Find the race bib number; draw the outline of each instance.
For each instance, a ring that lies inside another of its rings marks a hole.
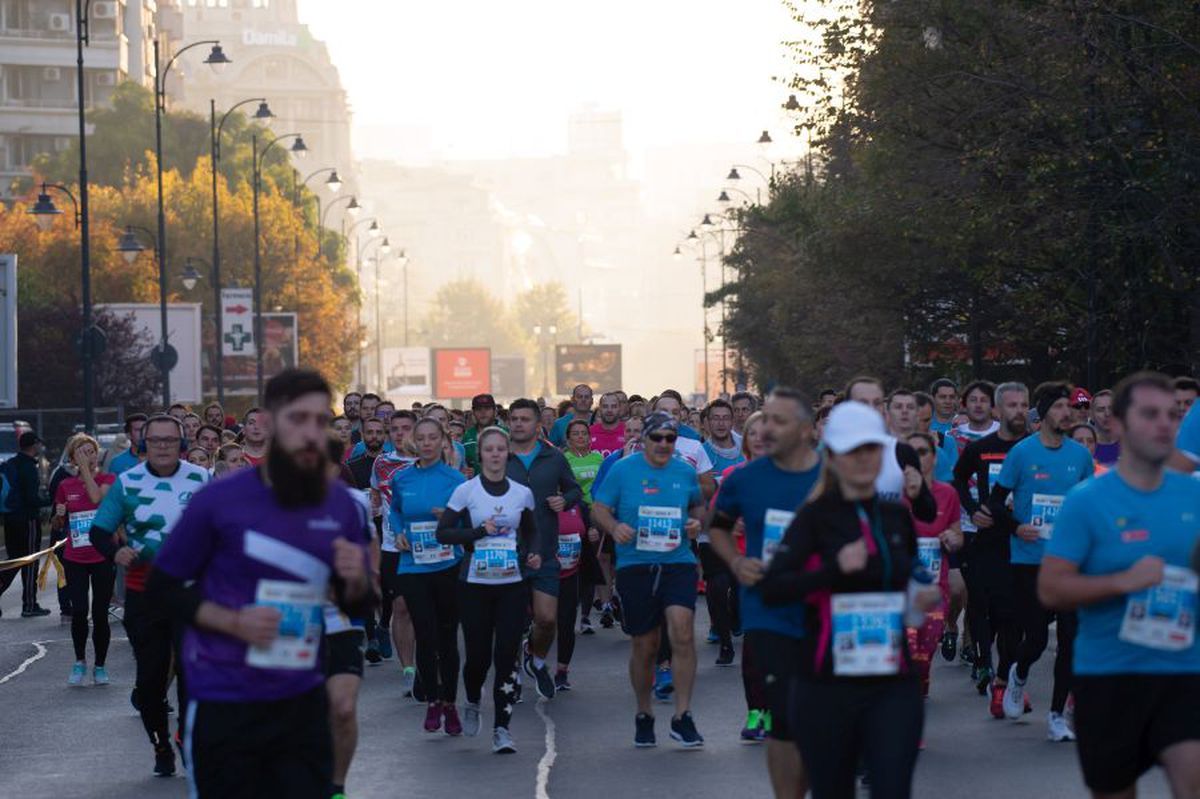
[[[475,542],[471,566],[468,578],[469,582],[480,584],[501,584],[518,582],[520,578],[516,537],[511,535],[485,536]]]
[[[834,672],[836,676],[870,676],[893,675],[899,672],[903,635],[903,618],[905,595],[901,592],[881,592],[877,593],[836,594],[831,598]]]
[[[682,542],[682,512],[680,508],[655,506],[639,506],[638,510],[636,550],[664,553],[674,551]]]
[[[1031,525],[1038,529],[1039,537],[1043,540],[1049,540],[1052,536],[1054,523],[1064,500],[1062,495],[1040,494],[1035,493],[1032,498]]]
[[[763,533],[762,560],[765,566],[769,566],[782,541],[784,535],[794,518],[795,512],[774,509],[767,509],[764,516]]]
[[[941,541],[937,538],[917,538],[917,552],[919,560],[926,570],[932,574],[935,580],[941,579],[942,551]]]
[[[316,667],[322,627],[323,606],[325,599],[324,585],[266,579],[258,581],[255,599],[255,605],[276,608],[280,614],[278,637],[267,647],[248,647],[246,661],[248,665],[261,668],[296,670],[312,669]]]
[[[1158,585],[1127,597],[1126,610],[1118,636],[1122,641],[1163,651],[1181,651],[1190,648],[1194,641],[1199,577],[1196,573],[1188,569],[1167,565],[1164,569],[1164,580]]]
[[[436,537],[437,521],[426,521],[424,522],[412,522],[407,527],[407,537],[414,562],[419,565],[435,565],[453,560],[454,556],[453,546],[439,543]]]
[[[582,537],[578,534],[559,535],[558,544],[558,558],[561,570],[566,571],[576,568],[579,563],[582,551]]]
[[[89,532],[96,514],[96,510],[90,510],[70,513],[68,520],[72,548],[78,549],[91,547]]]

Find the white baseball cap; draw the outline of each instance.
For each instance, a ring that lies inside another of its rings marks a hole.
[[[823,440],[827,448],[835,454],[844,454],[866,444],[886,445],[892,440],[886,432],[881,414],[866,404],[854,401],[845,401],[833,407],[824,429]]]

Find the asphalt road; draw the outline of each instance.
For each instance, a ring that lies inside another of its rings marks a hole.
[[[715,668],[716,648],[702,644],[694,716],[707,744],[703,750],[682,751],[666,738],[670,707],[659,706],[659,748],[636,751],[632,746],[634,705],[626,674],[627,641],[616,631],[580,639],[571,676],[576,689],[548,703],[527,699],[516,711],[511,729],[520,751],[512,757],[490,754],[490,688],[485,689],[484,730],[478,738],[452,738],[422,732],[423,707],[400,696],[400,674],[394,660],[368,669],[360,703],[360,744],[347,787],[354,798],[429,794],[448,787],[485,792],[495,797],[602,799],[645,797],[769,797],[762,747],[740,744],[737,735],[745,715],[738,669]],[[19,587],[13,587],[0,600],[0,725],[0,796],[109,797],[182,797],[187,795],[186,780],[151,777],[152,755],[139,721],[127,700],[134,670],[129,646],[118,623],[109,661],[112,686],[68,688],[65,681],[73,660],[68,625],[59,621],[53,592],[44,591],[41,604],[56,611],[51,617],[25,620],[19,617]],[[917,767],[915,797],[987,799],[1085,797],[1073,745],[1049,743],[1044,734],[1050,687],[1048,656],[1036,666],[1030,685],[1035,712],[1020,723],[992,720],[962,667],[937,660],[926,722],[926,748]],[[1168,797],[1165,782],[1157,771],[1141,781],[1141,797]],[[706,623],[700,613],[698,634]]]

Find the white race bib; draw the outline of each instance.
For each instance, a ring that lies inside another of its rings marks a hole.
[[[933,577],[935,581],[939,580],[941,575],[942,553],[942,547],[940,539],[936,538],[923,537],[917,539],[917,554],[920,561],[925,568]]]
[[[677,507],[643,506],[638,507],[636,550],[664,553],[673,551],[682,544],[682,510]]]
[[[904,592],[880,592],[872,593],[836,594],[831,597],[833,632],[832,644],[833,650],[834,674],[838,676],[870,676],[893,675],[899,673],[902,641],[904,636],[903,621],[905,597]]]
[[[407,525],[407,537],[414,563],[418,565],[435,565],[453,560],[454,556],[453,546],[444,544],[437,541],[436,533],[437,521],[425,521],[423,522],[412,522]]]
[[[518,560],[517,543],[515,535],[500,535],[498,536],[486,536],[475,541],[471,564],[468,576],[468,582],[479,584],[505,584],[519,582],[521,578]]]
[[[765,566],[769,566],[782,540],[785,533],[795,516],[795,512],[776,509],[767,509],[764,516],[763,531],[763,542],[761,558]]]
[[[1059,495],[1035,493],[1032,498],[1031,520],[1030,524],[1038,530],[1039,536],[1042,540],[1049,540],[1052,536],[1054,523],[1063,503],[1063,496]]]
[[[316,584],[264,579],[258,581],[254,604],[276,608],[281,614],[278,637],[267,647],[248,647],[246,661],[248,665],[261,668],[300,670],[315,668],[322,631],[323,607],[325,600],[325,586]]]
[[[1168,565],[1164,569],[1164,579],[1159,585],[1128,596],[1125,613],[1119,633],[1119,639],[1125,642],[1165,651],[1181,651],[1190,648],[1194,643],[1199,578],[1197,574],[1189,569]]]
[[[96,514],[95,510],[73,512],[69,514],[68,520],[72,549],[91,548],[89,533]]]
[[[579,563],[582,551],[582,540],[580,534],[559,535],[558,540],[558,558],[561,570],[566,571],[576,568]]]

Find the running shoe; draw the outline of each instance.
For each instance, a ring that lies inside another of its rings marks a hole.
[[[41,617],[49,615],[51,611],[39,605],[36,605],[30,608],[22,610],[21,616],[24,618]]]
[[[368,663],[372,665],[378,665],[382,659],[382,655],[378,643],[373,639],[369,641],[369,642],[365,652],[365,658]]]
[[[614,615],[612,607],[608,605],[605,605],[602,610],[600,620],[601,627],[605,629],[611,629],[614,625]]]
[[[69,685],[76,686],[81,685],[86,673],[86,665],[82,662],[76,662],[73,666],[67,681]]]
[[[982,696],[987,694],[988,686],[993,682],[994,674],[990,667],[976,668],[975,683],[977,692]]]
[[[465,702],[463,706],[462,734],[469,737],[473,737],[478,735],[481,724],[479,703]]]
[[[430,702],[427,706],[427,710],[423,727],[425,732],[430,733],[435,733],[441,730],[442,707],[436,702]]]
[[[555,675],[554,682],[556,692],[572,691],[573,687],[569,680],[569,675],[567,670],[558,670]]]
[[[406,697],[412,697],[414,684],[416,675],[415,667],[409,666],[403,668],[402,675],[402,695]]]
[[[726,667],[734,665],[735,652],[731,644],[722,644],[719,653],[714,665],[721,667]]]
[[[1024,714],[1024,696],[1026,681],[1019,680],[1017,676],[1017,664],[1013,663],[1010,668],[1007,685],[1005,689],[1003,700],[1003,708],[1005,716],[1010,719],[1019,719]]]
[[[706,643],[711,644],[716,644],[720,642],[720,638],[715,629],[710,626],[706,639]]]
[[[685,748],[697,748],[703,746],[704,740],[696,728],[690,711],[683,713],[680,717],[672,719],[670,727],[670,737],[681,744]]]
[[[105,686],[110,684],[110,679],[105,666],[96,666],[93,670],[93,684],[99,686]]]
[[[766,739],[764,712],[755,708],[748,711],[745,725],[740,734],[741,741],[748,743],[759,743]]]
[[[595,631],[594,627],[589,617],[583,617],[580,621],[578,634],[583,635],[594,635]]]
[[[654,717],[644,713],[638,713],[635,717],[635,740],[634,744],[636,748],[651,748],[657,745],[656,737],[654,729]]]
[[[763,725],[764,733],[769,736],[772,731],[772,712],[769,710],[763,712]]]
[[[540,667],[536,666],[532,655],[527,653],[524,658],[524,670],[534,681],[535,690],[543,699],[550,700],[555,697],[555,681],[549,671],[547,664],[543,662]]]
[[[673,681],[670,668],[656,668],[655,681],[653,689],[655,697],[661,702],[668,702],[674,690]]]
[[[943,658],[948,662],[953,662],[957,652],[957,640],[958,636],[956,631],[947,630],[942,636],[940,648]]]
[[[170,745],[164,745],[155,747],[155,763],[153,771],[154,775],[160,777],[170,777],[175,775],[175,757]]]
[[[507,728],[503,727],[496,727],[493,732],[493,740],[492,751],[496,754],[514,754],[517,750],[514,741]]]
[[[456,706],[451,703],[445,703],[441,707],[443,726],[443,730],[447,736],[460,736],[464,733],[463,725],[459,718]]]
[[[617,623],[621,623],[623,619],[622,605],[619,596],[614,596],[611,602],[611,611],[614,619]]]
[[[1076,736],[1065,718],[1062,714],[1051,711],[1048,715],[1048,731],[1047,736],[1049,740],[1057,742],[1068,742],[1076,740]]]
[[[390,634],[383,634],[378,637],[377,644],[377,651],[380,657],[385,660],[391,658],[394,654],[392,641]]]
[[[1005,718],[1004,704],[1005,686],[1001,686],[994,679],[990,687],[991,697],[989,707],[990,712],[993,718],[997,719],[1001,719]]]

